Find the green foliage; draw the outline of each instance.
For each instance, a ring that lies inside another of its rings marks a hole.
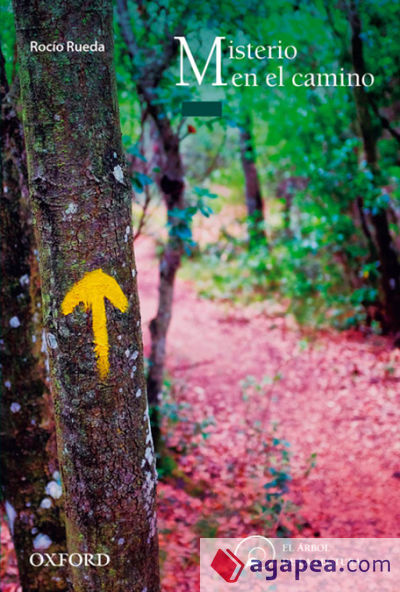
[[[262,521],[267,532],[274,533],[276,536],[285,537],[291,536],[295,530],[301,530],[303,521],[299,514],[299,508],[288,498],[290,482],[292,481],[290,462],[290,443],[274,436],[271,443],[265,445],[268,456],[269,468],[268,466],[269,479],[263,486],[265,492],[264,499],[260,509]],[[308,476],[310,471],[304,475]]]
[[[192,222],[195,215],[199,213],[208,218],[213,211],[206,200],[217,198],[217,195],[210,192],[207,188],[201,187],[194,187],[192,195],[187,197],[188,206],[180,209],[176,208],[169,211],[167,226],[170,236],[176,238],[184,247],[187,254],[191,254],[191,248],[195,246],[192,236]]]
[[[261,244],[248,251],[246,239],[222,235],[217,245],[205,245],[201,257],[190,261],[189,277],[195,277],[203,296],[245,302],[269,298],[279,301],[287,312],[292,312],[302,322],[318,325],[329,323],[341,328],[361,324],[367,319],[369,307],[379,307],[383,297],[379,290],[380,268],[373,230],[367,220],[384,209],[390,217],[400,207],[399,188],[398,145],[382,128],[373,113],[373,121],[379,140],[380,170],[373,173],[363,158],[363,148],[356,122],[356,112],[352,88],[320,88],[288,87],[267,90],[269,96],[249,88],[239,93],[230,89],[227,129],[237,121],[237,114],[246,110],[253,115],[258,167],[268,208],[267,234],[269,246]],[[267,20],[259,19],[256,31],[268,39],[280,39],[297,47],[300,53],[294,62],[283,62],[288,73],[312,71],[333,72],[342,67],[351,70],[349,25],[345,11],[318,1],[314,6],[304,5],[292,13],[286,3],[277,1],[271,6]],[[373,1],[361,6],[367,69],[378,77],[371,91],[378,106],[392,105],[399,93],[392,80],[399,74],[394,37],[398,24],[391,26],[383,10]],[[222,153],[220,168],[213,173],[213,180],[227,184],[243,200],[242,182],[239,159],[231,160],[231,142]],[[390,225],[396,244],[400,245],[397,220]],[[389,56],[378,39],[390,37]],[[370,236],[364,232],[362,216]],[[390,8],[398,17],[399,9]],[[374,55],[379,55],[379,63],[375,62]]]
[[[219,525],[218,521],[210,517],[208,518],[202,518],[196,523],[195,528],[195,532],[199,538],[214,538],[218,536]]]
[[[299,513],[299,508],[290,500],[290,484],[292,480],[291,465],[290,442],[276,435],[278,427],[275,423],[266,431],[264,421],[257,421],[252,424],[246,419],[246,425],[260,435],[262,453],[260,459],[263,465],[262,469],[265,480],[261,501],[257,501],[251,509],[256,525],[261,526],[271,536],[291,536],[295,530],[301,530],[302,519]],[[280,372],[273,376],[265,376],[259,381],[253,376],[249,375],[241,382],[242,398],[251,406],[253,398],[255,403],[262,398],[271,398],[275,384],[284,378]],[[316,463],[316,454],[312,454],[308,462],[308,466],[303,477],[307,477]]]
[[[315,468],[315,467],[317,463],[317,453],[313,452],[315,453],[311,453],[310,457],[308,458],[307,465],[308,465],[306,470],[304,474],[305,477],[308,477],[312,469]]]
[[[144,190],[146,186],[151,185],[153,184],[153,180],[147,175],[139,171],[134,171],[134,175],[132,178],[132,182],[134,190],[137,193],[142,193]]]
[[[378,115],[383,113],[392,127],[398,129],[399,86],[395,82],[400,76],[398,56],[400,8],[389,1],[368,0],[359,4],[366,69],[375,76],[375,84],[366,91],[372,102],[370,107],[373,133],[378,140],[379,170],[373,172],[364,159],[353,91],[351,87],[255,87],[213,87],[213,68],[209,68],[202,86],[176,87],[179,74],[178,51],[172,58],[152,92],[155,100],[180,137],[188,187],[220,185],[230,190],[229,203],[244,203],[243,176],[238,145],[238,127],[249,114],[252,120],[256,161],[264,199],[268,202],[267,243],[247,251],[247,240],[221,238],[220,243],[203,249],[203,259],[191,260],[194,276],[206,279],[201,291],[208,296],[246,301],[265,298],[277,299],[303,322],[315,324],[332,323],[336,326],[360,325],[367,318],[369,306],[381,307],[379,255],[370,219],[382,210],[388,211],[394,243],[400,248],[398,222],[392,215],[400,210],[398,142],[384,127]],[[235,45],[250,43],[294,45],[299,52],[295,60],[269,61],[223,59],[223,78],[229,81],[235,72],[255,72],[260,79],[282,65],[287,80],[296,72],[352,72],[351,35],[346,3],[332,3],[320,0],[310,3],[298,3],[279,0],[259,5],[256,11],[249,11],[246,0],[220,2],[217,9],[202,2],[186,3],[166,0],[159,4],[129,2],[130,22],[138,49],[134,62],[129,58],[118,27],[116,31],[116,56],[121,114],[128,145],[136,142],[142,130],[138,122],[145,114],[135,86],[136,81],[145,71],[152,86],[152,68],[161,62],[174,34],[185,35],[200,66],[204,65],[215,35],[223,35]],[[169,233],[182,243],[187,254],[194,254],[194,242],[191,230],[194,216],[198,213],[208,216],[211,212],[206,199],[195,190],[186,189],[188,203],[184,209],[171,211],[168,222]],[[205,118],[181,119],[180,110],[182,100],[195,99],[223,99],[224,117],[218,121]],[[138,174],[133,181],[136,192],[141,192],[149,181]],[[244,234],[248,220],[242,220]],[[193,75],[188,68],[187,76],[193,81]]]
[[[313,225],[306,226],[302,234],[288,236],[282,229],[275,237],[270,239],[268,245],[259,245],[251,250],[247,249],[247,241],[229,237],[219,241],[218,245],[210,245],[201,253],[190,259],[185,266],[185,275],[195,280],[201,295],[208,298],[244,303],[267,300],[276,301],[278,297],[283,311],[293,313],[300,322],[315,325],[324,325],[328,323],[341,327],[348,324],[348,319],[357,313],[358,317],[353,319],[356,324],[364,319],[364,309],[367,304],[376,302],[377,294],[376,288],[369,286],[362,286],[354,291],[350,278],[346,276],[347,268],[343,266],[341,257],[337,256],[337,245],[335,237],[320,231],[316,219]],[[362,269],[371,267],[376,269],[376,263]]]
[[[180,400],[182,392],[185,388],[185,384],[172,380],[168,375],[164,377],[163,391],[160,403],[156,408],[161,422],[165,441],[173,433],[176,425],[190,424],[193,435],[201,435],[203,440],[207,440],[209,436],[207,429],[210,426],[215,425],[215,420],[212,416],[192,421],[192,409],[191,405]],[[173,468],[171,461],[172,457],[164,463],[165,459],[169,457],[169,451],[164,449],[163,450],[158,463],[159,476],[162,477],[168,473],[167,467]],[[188,452],[188,442],[183,438],[179,443],[179,453],[184,454]],[[190,448],[196,447],[196,443],[192,443]],[[175,453],[178,451],[174,449],[171,453]]]
[[[11,1],[7,0],[0,0],[0,17],[1,21],[0,38],[1,49],[5,60],[7,80],[9,84],[11,83],[16,66],[15,59],[15,28]]]
[[[179,466],[173,457],[173,456],[169,455],[165,453],[160,456],[157,463],[157,470],[158,476],[160,480],[164,478],[172,475],[174,470]]]

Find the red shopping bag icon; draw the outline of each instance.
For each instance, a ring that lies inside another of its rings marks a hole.
[[[211,564],[211,566],[226,582],[231,583],[236,583],[244,567],[244,563],[237,557],[228,549],[225,550],[219,549],[216,554]]]

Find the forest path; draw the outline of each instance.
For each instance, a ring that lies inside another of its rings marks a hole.
[[[242,429],[246,419],[261,421],[267,433],[271,422],[278,422],[278,434],[291,443],[293,480],[290,497],[301,506],[301,514],[310,525],[305,535],[311,536],[317,531],[321,537],[400,537],[400,447],[399,436],[400,414],[400,356],[383,338],[366,338],[353,333],[322,332],[312,345],[306,345],[299,330],[288,328],[284,318],[270,318],[249,308],[239,309],[198,298],[190,283],[177,279],[172,322],[168,338],[167,368],[174,380],[183,382],[182,399],[193,408],[201,421],[212,415],[217,423],[208,430],[211,435],[200,446],[192,465],[187,460],[187,470],[196,480],[214,478],[215,487],[241,488],[240,477],[231,470],[230,463],[248,454],[248,446],[254,434]],[[152,240],[142,237],[135,245],[146,355],[149,348],[148,324],[156,310],[158,271]],[[243,400],[240,382],[250,375],[260,382],[264,375],[279,378],[265,389],[267,393]],[[311,453],[317,453],[317,463],[307,478],[302,477]],[[235,537],[238,521],[233,518],[226,526]],[[243,495],[230,503],[238,506],[246,501]]]

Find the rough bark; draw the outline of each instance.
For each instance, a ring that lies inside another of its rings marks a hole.
[[[393,244],[389,226],[387,210],[378,207],[376,213],[371,214],[371,221],[374,228],[376,242],[380,265],[381,286],[385,305],[385,329],[393,331],[400,331],[400,264]],[[354,87],[354,94],[359,126],[364,148],[366,162],[376,182],[379,183],[379,172],[377,146],[378,136],[374,127],[367,95],[364,86]],[[354,71],[361,77],[366,71],[364,59],[361,21],[358,9],[358,2],[353,0],[350,4],[349,17],[352,33],[352,58]]]
[[[70,567],[74,592],[138,592],[159,590],[158,551],[154,502],[156,477],[145,390],[141,331],[134,256],[131,241],[131,191],[125,175],[113,63],[112,0],[94,0],[90,5],[80,0],[37,1],[15,0],[15,8],[30,192],[35,216],[39,249],[45,327],[49,349],[51,385],[55,406],[58,449],[65,500],[68,553],[106,553],[111,557],[108,567]],[[29,52],[29,41],[49,41],[54,39],[104,44],[106,52]],[[86,299],[79,293],[76,300],[85,300],[85,307],[78,306],[68,313],[65,299],[75,284],[95,271],[98,281]],[[108,276],[107,281],[120,288],[127,299],[120,310],[108,300],[111,296],[100,270]],[[107,349],[105,334],[108,338],[108,366],[99,364]],[[95,327],[103,340],[94,345]],[[99,312],[104,302],[107,316],[101,317]]]
[[[171,40],[167,40],[162,60],[154,63],[148,63],[140,76],[134,76],[139,95],[144,102],[157,130],[162,145],[162,156],[160,160],[161,171],[157,180],[167,209],[167,218],[169,229],[169,235],[160,260],[159,269],[159,297],[156,317],[150,322],[151,348],[147,386],[148,401],[152,409],[153,436],[158,439],[159,432],[157,406],[162,389],[166,349],[166,339],[172,313],[174,286],[176,273],[180,266],[183,249],[182,241],[178,239],[175,229],[178,221],[173,214],[176,209],[184,209],[184,171],[179,136],[174,131],[167,114],[158,100],[156,90],[163,73],[175,55],[178,46],[172,35]],[[117,0],[118,15],[122,34],[131,58],[134,59],[137,49],[136,42],[130,24],[127,0]]]
[[[53,410],[46,383],[44,360],[41,354],[41,329],[40,291],[36,260],[33,252],[34,242],[32,218],[29,205],[24,140],[21,126],[16,113],[13,93],[8,90],[3,57],[0,50],[1,91],[1,191],[0,195],[1,275],[0,295],[1,321],[1,345],[0,350],[2,393],[1,418],[1,485],[17,558],[21,588],[25,592],[51,592],[67,589],[65,570],[52,567],[41,571],[30,564],[29,557],[39,547],[51,553],[65,550],[65,528],[61,512],[57,478],[58,466],[55,448]]]
[[[259,179],[257,170],[250,116],[246,116],[243,122],[239,128],[240,136],[240,147],[241,159],[245,181],[245,198],[247,211],[249,240],[250,246],[266,242],[266,238],[263,226],[264,222],[263,209],[263,203]]]

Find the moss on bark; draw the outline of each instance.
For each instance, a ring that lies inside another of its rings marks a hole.
[[[40,0],[34,4],[25,0],[15,0],[15,6],[30,190],[36,222],[43,296],[44,321],[49,349],[52,392],[55,404],[58,448],[64,490],[68,552],[109,553],[111,563],[105,568],[71,568],[74,592],[158,591],[159,587],[155,502],[156,475],[145,393],[140,315],[135,276],[136,270],[132,246],[127,238],[131,220],[131,192],[124,170],[113,64],[112,2],[99,0],[89,3]],[[110,371],[104,379],[99,378],[94,350],[91,312],[78,307],[70,314],[63,316],[60,306],[66,294],[85,274],[100,268],[117,281],[129,301],[127,312],[121,312],[106,301]],[[95,39],[106,47],[104,52],[73,53],[55,52],[30,53],[30,40],[41,42],[54,40],[93,43]]]
[[[55,441],[52,435],[54,424],[52,407],[46,382],[45,366],[41,348],[41,328],[40,287],[34,250],[33,228],[28,196],[24,141],[21,125],[17,116],[13,93],[8,90],[3,69],[2,90],[0,229],[1,241],[1,283],[0,287],[1,335],[0,357],[1,363],[1,485],[17,557],[21,585],[24,592],[51,592],[68,589],[64,570],[50,568],[44,571],[33,567],[28,560],[41,540],[46,546],[46,552],[56,552],[65,550],[65,530],[60,500],[47,495],[46,488],[58,470]]]

